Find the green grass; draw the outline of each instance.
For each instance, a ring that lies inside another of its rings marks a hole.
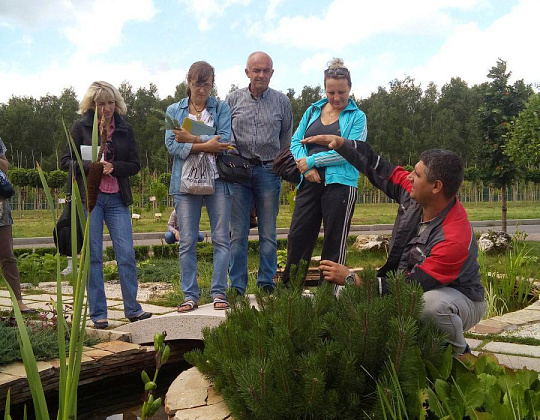
[[[18,218],[18,212],[14,212],[13,236],[17,238],[32,237],[45,237],[52,236],[53,224],[49,217],[48,211],[27,210],[23,212],[22,220]],[[384,204],[361,204],[356,206],[352,224],[388,224],[393,223],[396,215],[397,205],[392,203]],[[162,219],[158,221],[154,220],[154,211],[143,211],[139,220],[133,223],[133,232],[165,232],[167,228],[167,221],[172,209],[166,209],[162,214]],[[469,215],[469,219],[473,221],[490,220],[500,220],[501,216],[500,203],[489,203],[464,203]],[[538,202],[508,202],[508,219],[523,219],[540,218],[540,207]],[[281,205],[278,217],[277,226],[284,229],[289,227],[292,214],[289,205]],[[207,214],[203,209],[201,219],[201,230],[210,230]]]
[[[49,360],[58,357],[58,348],[56,331],[50,326],[40,328],[39,323],[32,327],[27,327],[28,332],[36,360]],[[18,331],[16,327],[9,325],[9,322],[5,320],[0,320],[0,365],[4,365],[16,361],[20,361],[21,357],[19,345],[17,338]],[[91,338],[85,337],[85,346],[91,346],[96,344],[100,341],[95,338]],[[68,345],[68,341],[66,341],[66,350]]]

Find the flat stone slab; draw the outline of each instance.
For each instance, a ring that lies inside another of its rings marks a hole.
[[[23,362],[16,362],[9,365],[4,366],[0,368],[0,372],[15,377],[26,378],[26,374]],[[37,363],[38,371],[41,372],[53,368],[53,364],[43,361],[38,361]]]
[[[165,398],[165,410],[169,417],[178,420],[189,420],[197,419],[206,420],[217,420],[232,419],[228,409],[221,395],[217,393],[213,387],[196,368],[191,368],[181,373],[170,386]]]
[[[503,364],[513,369],[521,369],[525,368],[536,371],[536,372],[540,372],[540,359],[530,357],[501,354],[495,354],[499,361],[499,363]]]
[[[204,327],[216,327],[225,319],[228,311],[220,310],[214,310],[213,304],[200,305],[196,310],[185,313],[180,313],[176,311],[133,323],[120,326],[114,331],[120,331],[131,334],[132,342],[137,344],[152,343],[154,335],[156,331],[166,331],[167,335],[166,340],[202,340],[203,336],[202,331]],[[254,296],[250,294],[249,298],[252,306],[256,306],[256,301]]]
[[[515,325],[524,325],[533,322],[540,322],[540,311],[523,309],[515,312],[509,313],[499,317],[491,318],[494,320],[500,321]]]
[[[507,354],[520,355],[532,357],[540,358],[540,346],[535,346],[511,343],[493,341],[488,343],[484,346],[482,350],[500,354]]]
[[[475,326],[470,330],[468,330],[472,333],[481,334],[499,334],[504,331],[512,325],[509,323],[492,319],[483,320]]]

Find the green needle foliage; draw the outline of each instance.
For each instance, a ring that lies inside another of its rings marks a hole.
[[[231,310],[226,321],[216,328],[204,330],[205,349],[186,353],[186,360],[195,365],[215,386],[222,394],[233,416],[238,419],[340,419],[379,418],[380,408],[377,396],[377,381],[389,382],[393,371],[397,373],[409,412],[416,418],[422,407],[421,391],[427,385],[423,360],[428,360],[436,367],[442,359],[444,338],[432,325],[421,324],[418,320],[422,305],[422,289],[417,285],[406,284],[402,275],[390,280],[391,294],[379,298],[375,271],[363,272],[363,288],[348,286],[341,291],[338,299],[334,296],[333,285],[326,283],[317,289],[312,297],[303,294],[301,288],[279,286],[273,295],[257,293],[258,309],[251,307],[247,299],[233,300]]]

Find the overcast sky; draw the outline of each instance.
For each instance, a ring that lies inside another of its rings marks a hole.
[[[206,60],[216,68],[216,83],[220,96],[224,97],[233,83],[243,87],[249,82],[244,73],[246,57],[253,51],[262,50],[272,55],[275,70],[271,86],[284,92],[293,87],[298,94],[305,85],[314,86],[322,83],[323,70],[331,57],[341,57],[352,72],[353,92],[358,97],[367,97],[380,86],[387,86],[391,80],[411,76],[424,87],[432,80],[439,88],[453,77],[460,76],[471,85],[487,81],[486,74],[499,57],[506,60],[515,80],[522,78],[535,85],[540,83],[540,56],[538,52],[540,0],[332,0],[163,0],[0,0],[0,102],[6,103],[11,96],[29,95],[37,98],[48,93],[58,96],[64,88],[72,86],[80,99],[93,80],[105,80],[117,85],[126,80],[135,88],[156,84],[161,98],[174,94],[174,87],[184,79],[189,65],[195,61]]]

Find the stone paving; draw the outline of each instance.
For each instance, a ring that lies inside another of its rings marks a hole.
[[[130,351],[135,351],[141,343],[149,342],[155,331],[170,330],[171,334],[167,339],[202,339],[202,327],[216,325],[226,317],[226,311],[215,311],[211,304],[201,306],[195,311],[185,314],[178,314],[175,308],[158,306],[144,303],[152,294],[164,292],[164,284],[152,283],[140,284],[139,299],[145,310],[154,313],[153,318],[131,324],[124,316],[119,283],[110,281],[106,286],[107,303],[110,327],[106,330],[98,330],[91,328],[92,322],[88,322],[87,334],[96,336],[105,341],[121,340],[139,343],[129,345],[136,346]],[[540,339],[540,302],[536,301],[525,309],[482,321],[469,332],[475,337],[466,339],[475,355],[481,352],[493,352],[500,362],[512,368],[527,368],[540,372],[540,346],[509,343],[497,340],[496,336],[531,337]],[[204,411],[202,418],[228,418],[220,398],[214,396],[211,387],[201,383],[201,379],[190,376],[189,382],[194,384],[195,389],[185,389],[186,380],[182,380],[181,390],[169,393],[167,403],[176,419],[194,418],[192,409],[198,407]],[[56,283],[40,283],[41,295],[30,289],[23,289],[23,299],[30,307],[46,311],[51,309],[51,305],[56,299]],[[0,367],[0,389],[25,376],[21,363]],[[84,362],[88,363],[110,354],[109,349],[96,347],[86,350]],[[11,301],[7,290],[0,290],[0,310],[11,310]],[[71,288],[67,283],[62,286],[64,303],[72,303]],[[40,369],[44,372],[49,372],[55,361],[39,363]],[[199,405],[196,401],[200,400],[202,393],[206,395],[205,404]],[[196,400],[186,400],[191,395]],[[126,352],[131,349],[121,349]]]

